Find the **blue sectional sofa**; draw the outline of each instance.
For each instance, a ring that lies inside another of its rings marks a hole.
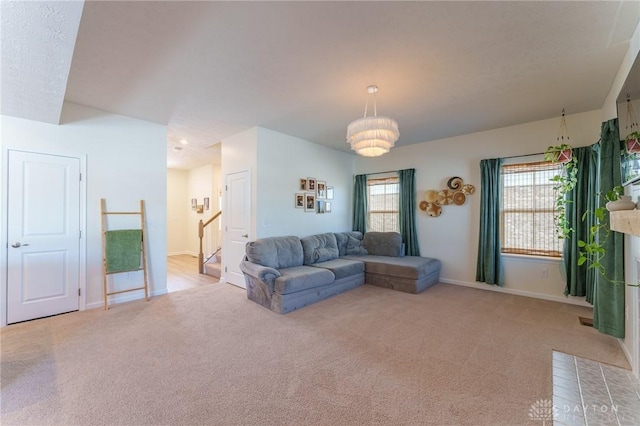
[[[240,266],[244,274],[249,299],[278,313],[286,313],[326,298],[357,287],[365,283],[410,293],[419,293],[439,281],[440,260],[415,256],[404,256],[404,247],[399,233],[390,232],[370,232],[363,235],[359,232],[343,232],[339,233],[325,233],[299,238],[295,236],[271,237],[249,242],[246,247],[246,255]]]

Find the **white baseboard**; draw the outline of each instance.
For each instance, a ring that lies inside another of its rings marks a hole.
[[[537,293],[514,289],[474,282],[474,283],[448,279],[444,278],[440,278],[440,282],[474,288],[478,289],[504,293],[533,298],[546,300],[568,304],[590,307],[593,307],[583,299],[570,296],[567,297],[563,296],[556,296]]]
[[[628,350],[624,343],[624,340],[620,338],[617,338],[617,340],[630,365],[633,367],[634,364],[632,355]],[[639,377],[639,372],[637,371],[633,371],[634,376],[637,378]]]
[[[144,299],[144,294],[142,289],[139,292],[127,294],[120,295],[113,297],[109,298],[109,306],[116,304],[128,302],[138,300]],[[86,304],[86,310],[91,309],[100,308],[104,308],[104,302],[102,299],[101,301],[89,303]],[[168,293],[167,289],[150,292],[149,296],[152,297],[160,296]]]

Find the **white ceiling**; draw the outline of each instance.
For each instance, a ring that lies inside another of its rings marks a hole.
[[[349,152],[345,137],[347,123],[363,114],[367,85],[378,84],[378,114],[394,117],[400,124],[399,146],[559,116],[563,107],[570,114],[601,108],[640,18],[640,1],[574,2],[111,2],[85,2],[74,47],[73,25],[58,29],[60,14],[71,24],[75,16],[63,2],[45,2],[53,13],[34,12],[27,20],[6,13],[9,7],[2,5],[2,113],[38,120],[24,105],[28,101],[41,106],[37,94],[14,96],[29,87],[47,91],[43,84],[58,82],[61,71],[42,62],[63,63],[68,48],[75,48],[65,92],[65,100],[120,114],[168,125],[167,149],[170,167],[189,168],[219,159],[219,141],[256,125]],[[44,26],[66,36],[64,43],[44,35],[33,42],[34,31],[24,27]],[[4,74],[15,61],[29,60],[38,65],[29,73]],[[172,149],[183,138],[189,142],[179,154]],[[26,47],[49,55],[26,55]],[[49,115],[43,112],[41,121],[50,121]],[[49,114],[59,114],[52,105]],[[5,102],[5,92],[13,95]]]

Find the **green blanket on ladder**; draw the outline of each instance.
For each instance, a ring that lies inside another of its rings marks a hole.
[[[105,250],[106,272],[111,273],[139,270],[141,258],[142,230],[138,229],[122,230],[107,231],[105,234]]]

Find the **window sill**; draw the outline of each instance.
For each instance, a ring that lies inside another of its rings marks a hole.
[[[538,263],[551,263],[558,264],[561,262],[561,258],[543,256],[527,255],[516,254],[508,253],[503,253],[502,257],[507,259],[511,259],[519,261],[531,262]]]

